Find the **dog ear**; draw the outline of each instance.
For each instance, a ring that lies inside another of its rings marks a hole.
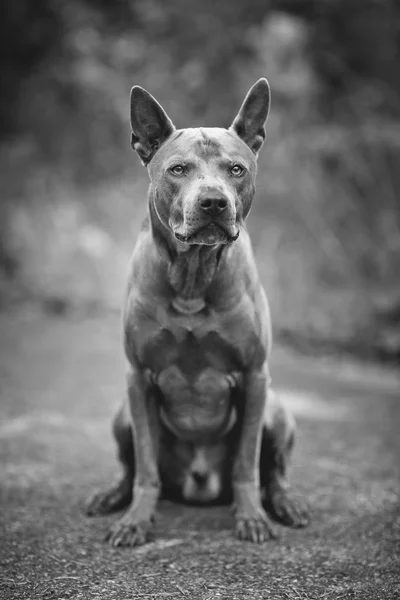
[[[252,87],[249,91],[239,111],[230,128],[248,145],[256,156],[266,138],[265,124],[267,120],[270,106],[270,88],[268,82],[265,78],[260,78]]]
[[[131,91],[130,100],[130,118],[132,130],[131,144],[133,149],[136,150],[140,157],[143,165],[147,166],[158,149],[163,143],[176,129],[162,107],[148,92],[139,86],[134,86]]]

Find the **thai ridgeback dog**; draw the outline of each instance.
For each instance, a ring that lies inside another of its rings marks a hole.
[[[148,214],[133,252],[124,310],[124,347],[129,364],[126,399],[114,422],[114,431],[124,472],[118,484],[104,493],[96,494],[86,507],[88,515],[105,514],[128,506],[127,512],[112,526],[107,537],[112,546],[135,546],[145,543],[151,535],[156,505],[161,492],[191,502],[201,503],[233,501],[236,533],[240,539],[261,542],[276,536],[268,514],[280,523],[294,527],[304,526],[308,520],[305,508],[291,497],[285,475],[294,437],[294,422],[271,390],[269,368],[271,333],[269,306],[259,278],[244,221],[249,213],[255,189],[257,155],[265,139],[265,126],[269,111],[270,89],[266,79],[261,79],[250,89],[230,129],[208,128],[176,129],[159,103],[143,88],[136,86],[131,91],[132,146],[149,172]]]

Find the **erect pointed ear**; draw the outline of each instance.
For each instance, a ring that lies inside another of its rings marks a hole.
[[[132,130],[131,145],[136,150],[145,166],[149,163],[158,149],[164,142],[176,129],[162,107],[148,92],[139,86],[134,86],[131,91],[130,100],[130,118]]]
[[[265,78],[260,78],[252,87],[249,91],[239,111],[230,128],[245,142],[256,155],[260,149],[265,140],[266,135],[265,126],[269,112],[270,102],[270,88],[268,82]]]

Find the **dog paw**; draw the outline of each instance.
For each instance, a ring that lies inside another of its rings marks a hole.
[[[263,543],[270,539],[276,539],[277,535],[266,515],[261,517],[236,517],[236,536],[241,540],[246,541],[250,541],[254,543]]]
[[[122,518],[111,527],[106,536],[105,540],[115,547],[132,547],[139,546],[151,541],[153,522],[151,521],[136,523],[130,521]]]
[[[294,528],[301,528],[307,526],[309,522],[309,514],[304,502],[297,498],[291,496],[286,489],[279,487],[268,491],[265,506],[265,508],[274,519],[283,525]]]
[[[129,505],[132,499],[132,488],[128,485],[119,484],[106,491],[94,494],[88,501],[85,508],[85,512],[87,516],[105,515],[122,509]]]

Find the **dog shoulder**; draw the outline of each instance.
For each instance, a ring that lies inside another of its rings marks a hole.
[[[247,284],[247,289],[251,296],[259,316],[261,329],[261,337],[266,350],[267,360],[269,359],[272,347],[272,335],[271,316],[268,298],[265,289],[261,280],[250,237],[246,229],[243,230],[241,253],[245,279]]]
[[[259,274],[251,240],[247,230],[243,227],[239,239],[232,246],[233,259],[232,266],[235,269],[237,276],[242,278],[247,290],[256,293],[260,285],[260,281]]]

